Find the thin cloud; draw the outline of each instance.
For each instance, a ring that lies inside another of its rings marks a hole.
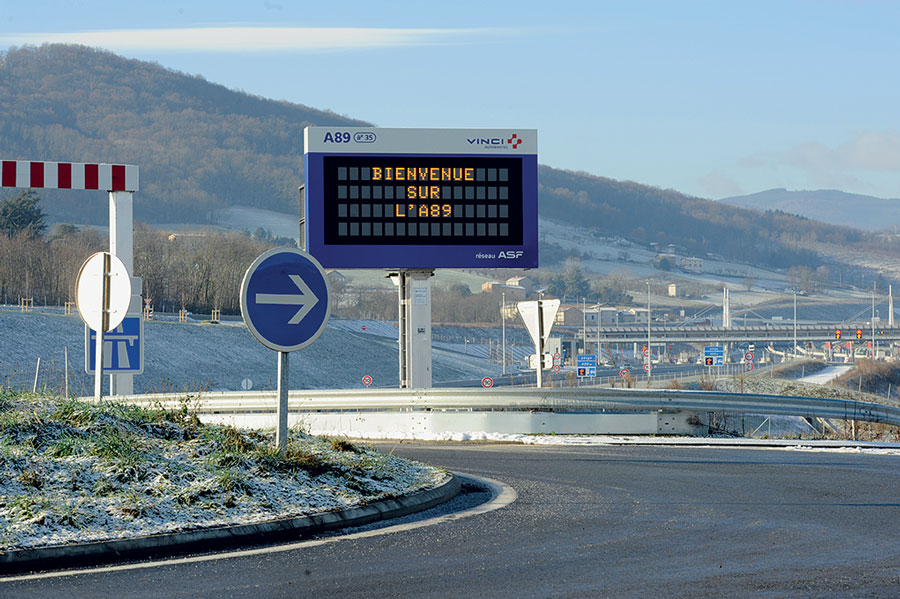
[[[245,52],[285,52],[360,49],[401,46],[414,46],[455,43],[486,38],[509,31],[497,29],[334,28],[243,26],[227,26],[161,29],[102,30],[85,32],[0,34],[0,45],[37,45],[45,43],[61,43],[94,46],[116,51],[175,51],[224,53]]]
[[[804,186],[865,190],[875,187],[869,181],[873,178],[896,178],[900,173],[900,132],[893,130],[869,131],[857,133],[844,142],[832,147],[820,142],[809,142],[795,145],[785,151],[753,154],[738,161],[735,165],[742,170],[766,171],[778,179],[799,178],[798,185]]]

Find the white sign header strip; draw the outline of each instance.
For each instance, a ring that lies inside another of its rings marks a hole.
[[[304,129],[305,139],[305,153],[380,154],[467,154],[490,155],[537,155],[537,129],[429,129],[354,127],[308,127]]]

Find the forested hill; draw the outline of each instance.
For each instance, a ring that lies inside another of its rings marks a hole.
[[[297,203],[297,187],[302,182],[303,128],[309,125],[362,125],[366,123],[308,107],[256,97],[150,63],[126,59],[105,51],[67,45],[16,48],[0,55],[0,158],[139,164],[141,188],[135,203],[135,218],[150,223],[214,223],[215,211],[235,204],[293,213]],[[545,217],[592,228],[601,236],[617,235],[645,242],[672,243],[700,256],[710,251],[733,259],[774,266],[817,265],[815,256],[795,247],[798,242],[816,240],[849,243],[859,240],[859,232],[777,212],[760,213],[633,183],[540,167],[540,214]],[[44,209],[52,221],[106,223],[108,215],[105,201],[86,201],[84,194],[42,191]],[[303,78],[302,69],[288,75]]]
[[[812,242],[821,242],[845,245],[863,241],[863,232],[851,228],[827,224],[776,210],[763,212],[735,207],[721,203],[644,185],[545,167],[539,170],[540,192],[540,211],[542,216],[583,226],[643,243],[673,244],[692,254],[700,256],[711,253],[745,262],[780,267],[797,265],[816,266],[822,261],[813,253],[800,248]]]
[[[286,212],[295,212],[302,173],[304,127],[311,125],[363,125],[367,123],[300,105],[264,99],[142,61],[126,59],[109,52],[70,45],[49,45],[10,50],[0,57],[0,145],[4,158],[139,164],[141,191],[135,207],[137,219],[152,222],[209,222],[213,210],[238,204]],[[60,220],[106,222],[108,209],[104,203],[88,202],[77,194],[41,192],[54,200],[44,210]]]

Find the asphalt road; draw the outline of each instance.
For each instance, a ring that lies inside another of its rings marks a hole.
[[[501,444],[381,444],[398,454],[444,465],[451,469],[500,480],[516,489],[519,499],[502,509],[439,524],[384,534],[333,539],[276,552],[262,552],[206,561],[184,561],[146,568],[0,583],[0,597],[90,599],[102,597],[228,598],[313,597],[321,598],[390,597],[516,597],[880,597],[900,597],[900,457],[755,449],[676,447],[528,447]]]

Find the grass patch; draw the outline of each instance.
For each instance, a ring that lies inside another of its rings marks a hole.
[[[187,395],[175,409],[126,405],[110,401],[98,403],[12,392],[0,386],[0,553],[7,548],[37,546],[42,544],[107,539],[135,530],[135,534],[156,534],[182,528],[216,526],[334,510],[408,492],[431,484],[447,475],[444,471],[378,453],[343,439],[313,437],[293,429],[283,454],[274,450],[274,432],[245,430],[229,426],[202,424],[192,410],[192,399]]]

